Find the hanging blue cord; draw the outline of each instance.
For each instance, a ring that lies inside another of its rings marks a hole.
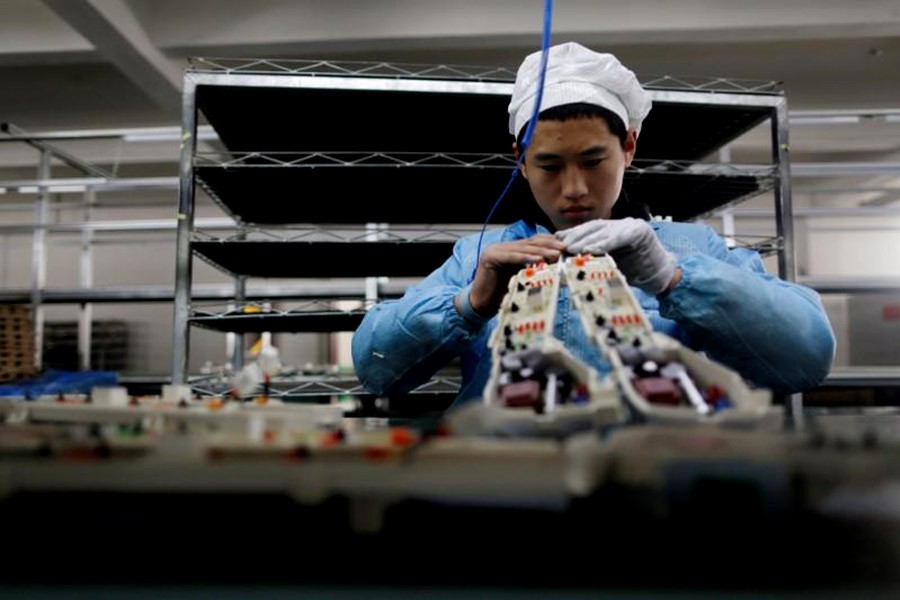
[[[530,144],[540,110],[544,87],[551,35],[553,0],[545,0],[542,42],[542,52],[536,102],[523,139],[522,145],[519,149],[519,157],[508,181],[505,187],[489,212],[481,230],[477,247],[476,262],[469,283],[474,280],[480,258],[482,242],[488,223],[501,202],[509,191],[519,172],[527,150]]]

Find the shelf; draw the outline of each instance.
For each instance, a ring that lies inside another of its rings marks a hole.
[[[102,288],[47,289],[40,292],[39,301],[44,304],[172,302],[174,298],[173,286],[126,286]],[[287,285],[261,285],[255,282],[248,284],[244,295],[246,300],[278,300],[324,298],[358,299],[365,296],[365,286],[364,282],[342,281],[330,281]],[[194,301],[205,302],[231,299],[235,298],[235,286],[231,284],[194,284],[192,295]],[[30,304],[33,299],[32,291],[25,289],[0,291],[0,304]],[[380,298],[401,296],[407,286],[397,281],[378,285],[378,294]]]
[[[797,282],[814,289],[821,293],[838,294],[881,293],[891,294],[900,292],[900,279],[894,278],[874,278],[840,277],[835,278],[819,277],[799,277]]]
[[[178,290],[191,286],[190,260],[193,254],[233,276],[268,278],[424,277],[445,262],[459,236],[477,232],[514,171],[507,110],[516,73],[502,68],[252,59],[194,59],[185,76],[184,100],[186,132],[205,119],[230,154],[198,154],[192,140],[182,167],[181,203],[188,219],[193,218],[194,189],[200,187],[239,223],[236,231],[211,236],[191,225],[179,228]],[[647,203],[652,214],[678,221],[695,220],[787,183],[780,179],[785,100],[776,83],[662,77],[641,81],[655,104],[644,124],[634,165],[625,171],[624,189],[632,200]],[[337,310],[334,305],[290,307],[278,302],[268,310],[248,315],[240,310],[208,310],[191,303],[191,294],[177,294],[173,380],[185,380],[189,325],[225,331],[354,331],[365,312],[361,309]],[[776,151],[770,164],[750,168],[708,163],[714,152],[763,122],[772,124]],[[369,395],[354,378],[307,378],[276,383],[277,392],[289,396]],[[521,219],[544,220],[521,177],[491,219],[491,228]],[[439,377],[415,392],[456,395],[460,382]],[[764,252],[780,251],[790,240],[780,236],[757,242]],[[448,231],[450,227],[469,228],[461,233]],[[355,233],[334,233],[355,226]],[[425,232],[409,233],[413,227],[425,228]],[[298,225],[311,227],[310,231],[296,231]]]
[[[281,241],[211,241],[191,243],[194,252],[209,263],[228,273],[253,277],[304,277],[308,278],[385,276],[398,277],[410,277],[425,276],[438,267],[452,254],[453,241],[412,242],[408,241],[347,242]]]
[[[332,396],[372,396],[372,393],[363,388],[355,376],[337,375],[278,377],[271,382],[270,396],[286,399],[318,398]],[[412,395],[454,395],[458,393],[462,377],[455,375],[446,375],[438,374],[425,384],[408,393]],[[200,376],[191,378],[190,384],[196,393],[202,395],[222,395],[228,393],[228,383],[219,377],[213,376]]]
[[[355,331],[361,322],[366,312],[366,308],[338,309],[334,301],[318,300],[291,306],[261,306],[255,303],[236,307],[230,307],[219,304],[207,306],[193,306],[189,322],[197,326],[223,332],[245,333],[266,331],[271,332],[312,333],[346,331]]]
[[[822,386],[841,387],[848,387],[871,386],[876,387],[887,386],[900,388],[900,367],[890,366],[886,367],[840,367],[833,369],[824,382]]]
[[[196,85],[196,104],[230,151],[360,150],[362,143],[392,152],[425,151],[507,153],[510,149],[507,108],[514,81],[514,72],[490,67],[464,67],[393,65],[382,63],[336,63],[259,60],[227,63],[227,59],[200,59],[187,71]],[[655,104],[643,127],[637,158],[697,161],[764,121],[783,97],[773,82],[742,82],[718,78],[690,80],[663,77],[643,82]]]
[[[247,153],[214,157],[205,155],[197,158],[196,176],[209,195],[228,213],[247,224],[266,225],[297,223],[322,223],[341,224],[383,222],[398,224],[439,223],[482,224],[509,179],[515,163],[511,155],[414,153]],[[647,203],[653,214],[669,216],[678,221],[689,221],[773,188],[776,181],[774,167],[715,164],[690,164],[673,161],[638,161],[625,172],[624,188],[631,199]],[[522,218],[534,218],[537,209],[524,178],[518,178],[492,218],[492,223],[510,223]]]

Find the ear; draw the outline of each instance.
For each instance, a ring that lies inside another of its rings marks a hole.
[[[512,145],[515,161],[518,163],[520,155],[520,151],[515,141]],[[519,166],[520,173],[527,181],[528,177],[524,159]]]
[[[634,128],[629,128],[627,131],[625,142],[623,149],[625,157],[625,166],[626,168],[630,166],[634,158],[636,151],[638,133]]]

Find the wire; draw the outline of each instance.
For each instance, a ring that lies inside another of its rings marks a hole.
[[[549,52],[552,24],[553,0],[545,0],[544,7],[541,62],[536,101],[532,114],[523,137],[522,145],[519,149],[519,155],[510,177],[505,187],[487,215],[479,236],[477,248],[475,265],[468,283],[474,281],[478,266],[484,234],[492,216],[509,191],[519,172],[527,150],[532,138],[540,110],[544,87]]]

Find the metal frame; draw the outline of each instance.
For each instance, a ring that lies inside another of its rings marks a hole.
[[[79,366],[81,370],[91,370],[91,345],[93,306],[90,302],[84,302],[80,304],[78,320],[78,348]],[[81,249],[79,275],[79,287],[83,289],[90,289],[93,285],[93,241],[94,233],[92,229],[86,228],[81,231]],[[95,202],[95,194],[93,188],[89,187],[85,191],[83,205],[83,217],[85,222],[90,221],[92,209]]]
[[[183,384],[187,382],[188,355],[190,335],[189,319],[192,267],[190,239],[194,216],[194,186],[193,157],[196,152],[197,113],[196,100],[196,84],[190,73],[186,72],[184,77],[182,113],[182,135],[179,177],[179,200],[177,213],[176,264],[176,273],[173,328],[172,384]]]
[[[378,153],[245,153],[225,155],[224,159],[197,154],[196,130],[198,117],[197,88],[203,86],[267,87],[301,89],[323,89],[511,95],[515,73],[501,69],[436,65],[393,65],[386,63],[341,63],[317,61],[279,61],[264,59],[219,59],[197,58],[185,73],[183,103],[183,134],[180,173],[181,187],[179,196],[175,310],[173,341],[173,383],[186,383],[187,373],[190,319],[191,251],[195,184],[194,167],[215,165],[232,168],[284,168],[335,165],[340,167],[374,165],[409,167],[440,160],[442,164],[475,165],[485,168],[508,166],[512,160],[500,155],[475,156],[475,161],[462,159],[462,155],[430,154],[420,153],[414,156]],[[793,242],[790,213],[791,203],[788,158],[787,104],[777,85],[771,82],[742,82],[724,79],[691,80],[663,77],[644,82],[654,101],[687,104],[766,108],[771,111],[773,172],[779,184],[774,189],[779,258],[779,274],[786,279],[794,279]],[[697,164],[680,165],[673,163],[669,168],[708,168]],[[237,236],[246,239],[254,230],[241,227]]]
[[[335,396],[369,396],[373,394],[362,386],[355,376],[339,375],[319,375],[284,377],[272,382],[269,395],[275,398],[294,397],[309,398]],[[216,396],[227,395],[229,391],[229,383],[226,378],[219,376],[202,376],[191,378],[187,381],[198,395]],[[456,394],[461,384],[461,376],[439,375],[415,390],[415,394]]]
[[[44,289],[40,296],[41,304],[49,304],[145,302],[172,302],[174,298],[174,286],[147,285],[83,289],[78,288],[62,289]],[[361,299],[366,293],[369,282],[355,281],[337,281],[326,283],[318,283],[314,286],[304,285],[289,286],[281,285],[247,285],[246,301],[324,299]],[[192,298],[201,302],[216,302],[234,298],[234,284],[200,284],[193,286]],[[0,290],[0,303],[29,303],[32,297],[31,289],[16,290]],[[395,281],[385,283],[377,283],[378,295],[382,297],[400,297],[407,287]]]
[[[219,302],[211,303],[193,304],[191,312],[191,322],[198,323],[213,321],[244,320],[252,320],[262,317],[303,315],[308,316],[320,316],[336,314],[349,315],[356,315],[363,314],[377,302],[377,300],[364,300],[358,298],[351,298],[358,301],[359,306],[352,308],[337,308],[336,303],[349,300],[348,298],[322,298],[284,303],[274,306],[269,301],[254,301],[240,300],[236,298],[234,302],[223,303]]]
[[[35,205],[35,220],[41,227],[35,229],[32,234],[31,280],[32,332],[34,359],[34,364],[37,371],[42,370],[44,311],[40,301],[41,293],[46,284],[47,261],[46,250],[46,232],[44,228],[48,221],[48,209],[49,193],[45,187],[41,187]],[[50,175],[50,151],[43,147],[40,151],[40,158],[38,172],[38,179],[48,179]]]

